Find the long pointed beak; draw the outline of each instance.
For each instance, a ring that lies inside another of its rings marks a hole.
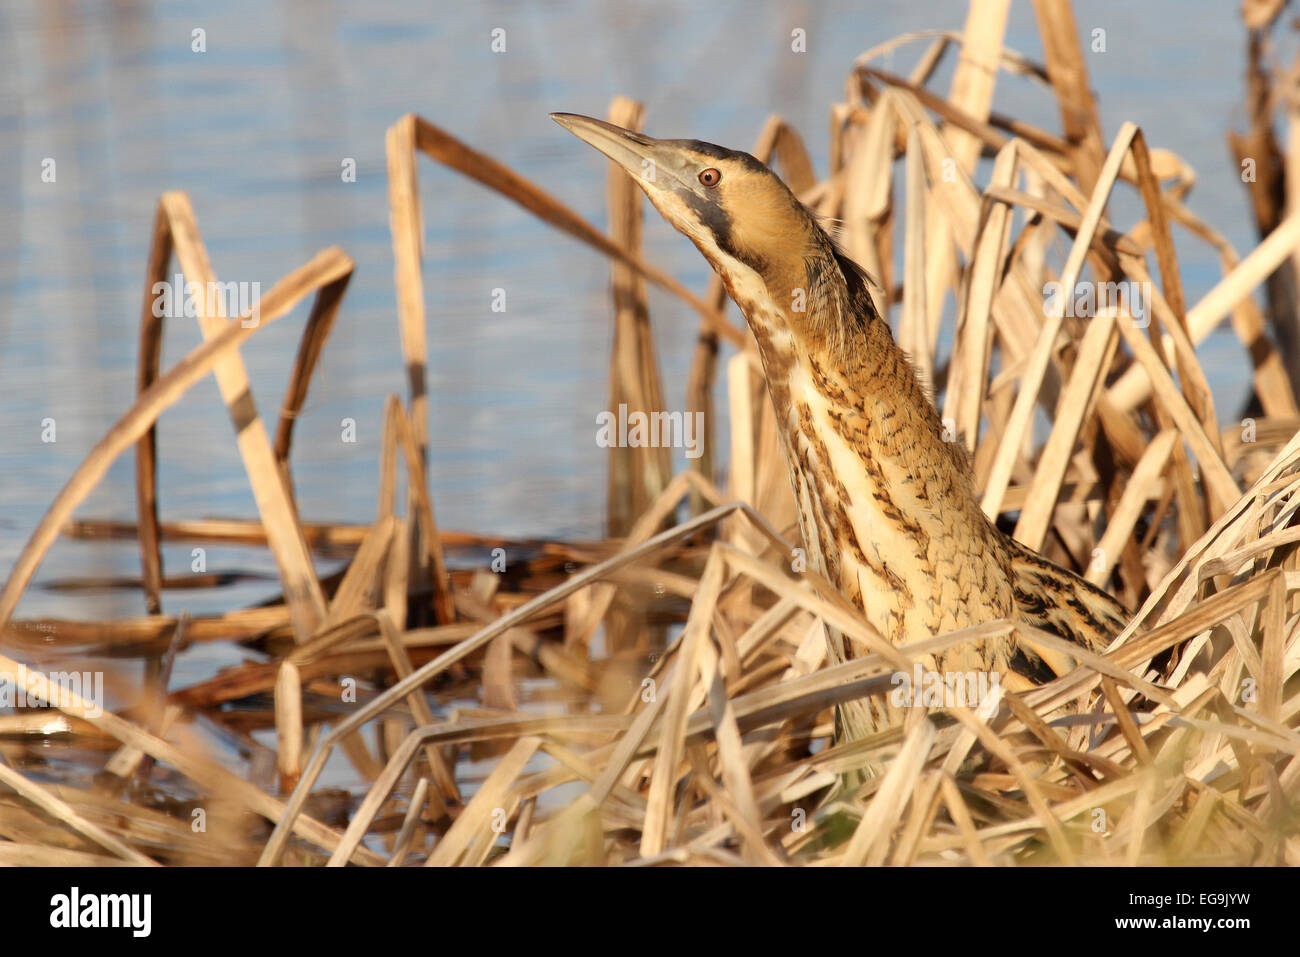
[[[693,190],[692,185],[679,174],[686,164],[686,158],[674,144],[649,137],[594,118],[568,113],[550,113],[551,118],[576,136],[606,155],[625,170],[644,186],[655,185],[662,188],[683,186]],[[669,173],[670,182],[662,182],[660,173]]]

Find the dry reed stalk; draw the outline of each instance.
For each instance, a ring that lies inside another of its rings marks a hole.
[[[898,343],[915,362],[924,392],[932,399],[935,393],[931,372],[934,363],[926,296],[926,226],[927,192],[924,181],[924,161],[918,132],[914,127],[908,134],[906,157],[906,182],[907,196],[905,220],[904,277],[904,294],[898,332]]]
[[[1011,0],[972,0],[968,9],[962,45],[962,56],[955,71],[948,99],[955,108],[979,121],[987,119],[992,102]],[[955,254],[951,237],[952,226],[937,204],[928,204],[923,238],[915,241],[924,242],[926,323],[927,347],[923,354],[927,359],[935,351],[944,296],[955,262]],[[957,127],[944,127],[939,131],[948,148],[947,162],[968,175],[972,173],[981,148],[980,139]]]
[[[138,865],[157,866],[156,862],[125,844],[79,814],[71,807],[38,783],[31,781],[0,760],[0,781],[56,819],[63,821],[75,830],[125,860]]]
[[[997,276],[1002,275],[1009,242],[1011,206],[1005,203],[993,202],[984,207],[970,272],[971,278],[957,324],[955,355],[961,357],[961,363],[951,363],[944,409],[944,419],[966,445],[967,451],[973,453],[978,443],[981,406],[986,392],[993,341],[990,320]],[[1016,145],[1012,143],[999,150],[994,166],[990,191],[996,186],[1010,186],[1016,174],[1017,158]]]
[[[325,612],[324,598],[301,533],[291,495],[251,395],[247,373],[241,359],[235,351],[225,351],[216,360],[213,370],[236,431],[237,442],[283,583],[297,640],[305,642]],[[172,191],[160,199],[160,214],[165,214],[171,244],[183,275],[206,291],[216,288],[216,281],[187,195]],[[209,342],[229,329],[220,297],[195,297],[195,309],[204,338]],[[319,322],[320,315],[333,315],[350,271],[320,290],[311,316]],[[261,321],[240,316],[240,323]]]
[[[985,513],[993,517],[998,513],[1001,498],[1009,481],[1015,452],[1030,425],[1038,386],[1046,372],[1049,360],[1064,320],[1064,298],[1060,307],[1052,311],[1038,335],[1030,363],[1021,381],[1021,388],[986,484],[982,503]],[[1131,124],[1125,124],[1116,138],[1101,173],[1062,274],[1061,287],[1067,291],[1075,288],[1094,232],[1102,216],[1110,192],[1118,176],[1120,163],[1137,129]]]
[[[57,497],[22,552],[0,596],[0,631],[9,622],[18,599],[45,553],[76,506],[97,483],[119,453],[147,433],[163,410],[178,400],[183,393],[254,332],[284,315],[307,293],[331,283],[351,272],[352,263],[338,249],[329,249],[275,285],[261,301],[260,323],[256,326],[222,321],[222,328],[184,358],[175,367],[146,390],[128,412],[97,445]],[[310,603],[310,593],[299,589],[294,600],[302,615],[303,601]],[[288,540],[302,542],[296,531],[296,517],[290,514],[279,516],[292,525],[295,535]],[[312,581],[316,581],[304,548],[303,557]],[[275,487],[281,488],[278,471],[271,469]],[[282,567],[287,592],[292,581]],[[274,491],[268,491],[268,499],[275,499]],[[275,541],[269,531],[267,541]]]
[[[665,408],[650,322],[645,279],[625,263],[611,262],[614,309],[614,327],[610,374],[609,409],[618,410],[624,404],[629,410],[650,413]],[[609,450],[606,503],[608,533],[612,536],[625,536],[634,521],[656,497],[673,477],[669,447],[613,447]],[[629,175],[618,166],[610,166],[607,190],[611,239],[634,256],[642,255],[643,193]],[[640,131],[644,109],[640,103],[621,97],[612,102],[607,116],[611,124]]]
[[[1287,217],[1265,240],[1243,259],[1187,313],[1188,333],[1194,345],[1202,342],[1226,316],[1244,300],[1281,264],[1300,243],[1300,212]],[[1123,410],[1133,408],[1150,394],[1151,385],[1138,367],[1133,367],[1111,387],[1112,401]]]
[[[177,400],[192,384],[215,367],[226,354],[262,327],[284,315],[301,297],[350,273],[352,263],[338,250],[330,249],[275,285],[261,301],[261,323],[256,326],[224,321],[222,330],[209,338],[150,386],[93,450],[61,492],[23,550],[0,596],[0,629],[8,623],[22,591],[60,529],[80,501],[95,486],[117,455],[144,435],[162,411]],[[172,765],[209,788],[236,794],[254,810],[272,817],[278,816],[280,804],[216,765],[190,756],[116,716],[93,707],[74,696],[59,709],[88,721],[126,743],[132,743],[156,759]],[[53,703],[67,698],[51,692],[48,681],[37,672],[32,672],[38,696]],[[335,841],[330,831],[304,818],[302,831],[331,844]],[[0,655],[0,669],[12,674],[28,671],[23,664]],[[275,484],[279,484],[278,472],[272,472]]]

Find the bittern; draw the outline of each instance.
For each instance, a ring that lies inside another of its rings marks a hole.
[[[1125,625],[1128,613],[1113,597],[1017,542],[988,519],[979,505],[970,461],[960,441],[946,441],[938,413],[874,303],[865,271],[839,249],[814,216],[771,169],[749,154],[694,140],[659,140],[589,117],[556,113],[551,118],[628,171],[665,219],[694,243],[721,278],[754,335],[783,446],[804,543],[814,566],[892,643],[901,644],[1000,618],[1025,622],[1095,651],[1102,649]],[[937,671],[999,674],[1012,687],[1041,682],[1063,668],[1059,656],[1012,636],[956,647],[936,660]],[[856,740],[899,721],[886,699],[862,698],[839,706],[835,739]],[[829,656],[836,663],[856,656],[846,637],[828,628]]]

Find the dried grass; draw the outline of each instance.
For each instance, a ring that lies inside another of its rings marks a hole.
[[[639,196],[619,172],[610,181],[612,235],[605,235],[536,185],[413,114],[397,121],[386,137],[398,310],[410,397],[386,405],[376,522],[368,527],[305,524],[295,510],[289,459],[293,423],[344,295],[352,263],[331,249],[275,286],[260,306],[263,326],[315,291],[273,445],[256,412],[237,350],[257,330],[204,314],[204,344],[160,377],[161,323],[142,310],[139,397],[57,496],[0,593],[0,630],[6,645],[142,656],[154,662],[141,715],[96,714],[85,700],[64,701],[60,720],[16,715],[0,727],[0,845],[3,863],[658,864],[1300,864],[1300,825],[1292,806],[1300,783],[1300,531],[1300,440],[1296,398],[1248,297],[1299,245],[1295,215],[1243,259],[1183,206],[1191,171],[1128,124],[1105,146],[1068,1],[1035,0],[1046,64],[1002,48],[1008,0],[973,2],[965,32],[900,38],[854,63],[845,102],[832,106],[831,175],[818,182],[798,133],[774,116],[755,147],[820,214],[841,221],[841,242],[872,270],[955,440],[968,444],[989,516],[1015,521],[1015,535],[1139,609],[1104,656],[1012,622],[993,622],[894,649],[798,557],[793,505],[749,332],[728,318],[720,282],[699,297],[641,257]],[[644,281],[677,294],[701,315],[685,408],[710,412],[721,341],[740,348],[726,367],[731,425],[728,488],[719,490],[712,454],[675,477],[659,451],[611,449],[608,541],[511,543],[438,529],[427,488],[427,347],[420,257],[419,153],[475,179],[612,260],[616,330],[609,398],[647,409],[663,405]],[[209,370],[216,374],[259,507],[260,521],[157,521],[153,427],[159,415]],[[1050,685],[1002,689],[993,709],[911,708],[902,727],[830,748],[835,704],[892,690],[892,677],[944,649],[1017,631],[1060,671]],[[139,538],[148,617],[126,622],[11,621],[19,598],[58,533]],[[163,615],[162,539],[263,543],[276,559],[285,598],[269,606],[196,619]],[[1240,428],[1221,424],[1193,347],[1231,313],[1265,414]],[[30,739],[108,752],[114,795],[38,783],[21,769]],[[145,290],[175,256],[189,280],[212,276],[192,210],[179,193],[159,203]],[[1149,327],[1124,308],[1083,321],[1043,304],[1045,281],[1150,283]],[[191,749],[196,720],[217,723],[259,753],[247,730],[275,725],[281,802],[253,759],[244,778]],[[161,700],[175,652],[201,641],[244,641],[267,656]],[[115,458],[136,444],[138,524],[70,520]],[[992,111],[1000,72],[1033,77],[1058,99],[1060,135]],[[155,761],[185,776],[214,820],[211,841],[193,838],[184,808],[154,809],[137,788]],[[1199,303],[1185,303],[1171,225],[1218,250],[1226,275]],[[306,813],[330,811],[320,774],[337,748],[370,786],[340,832]],[[505,546],[525,556],[508,578],[457,566],[444,552]],[[516,709],[515,678],[542,674],[567,697],[564,711]],[[1122,235],[1106,219],[1112,193],[1135,186],[1148,219]],[[875,68],[880,54],[920,39],[931,41],[909,78]],[[466,755],[494,755],[493,769],[466,799],[456,773]],[[822,633],[829,623],[859,646],[860,658],[830,666]],[[318,582],[307,549],[352,554],[343,575]],[[962,57],[947,97],[927,88],[937,64],[955,46]],[[887,768],[851,793],[834,789],[841,774],[870,764]],[[366,673],[357,704],[339,708],[337,680]],[[237,718],[220,705],[261,694],[275,704]],[[944,357],[938,348],[947,303],[955,304],[954,348]],[[481,694],[484,707],[434,710],[430,700]],[[636,126],[640,105],[619,98],[610,117]],[[399,460],[412,490],[404,511],[395,500]],[[994,158],[986,185],[973,181],[979,156]],[[895,249],[902,250],[901,291],[892,278]],[[893,209],[894,177],[901,177],[904,209]],[[1033,431],[1041,411],[1053,422],[1045,437]]]

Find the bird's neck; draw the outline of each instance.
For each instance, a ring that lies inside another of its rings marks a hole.
[[[1010,613],[1013,604],[1000,537],[981,511],[963,448],[946,440],[937,412],[918,381],[914,369],[871,304],[868,291],[845,281],[834,261],[811,261],[806,265],[807,313],[792,309],[786,296],[742,282],[727,283],[755,335],[783,443],[806,546],[816,567],[885,634],[899,641]],[[991,607],[976,610],[955,595],[983,588]]]

